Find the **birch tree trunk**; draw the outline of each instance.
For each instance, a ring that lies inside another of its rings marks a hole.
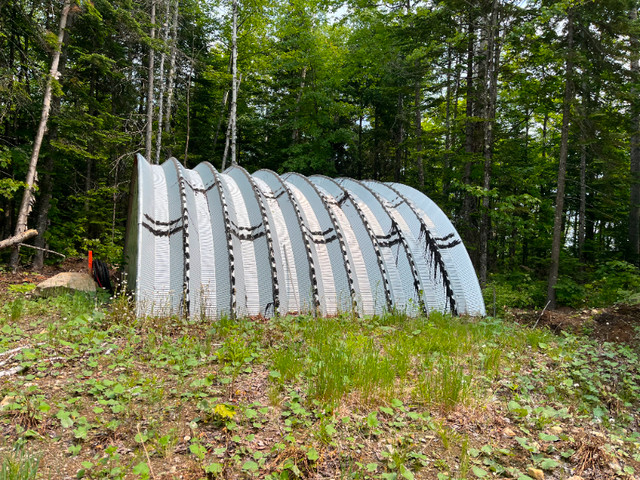
[[[556,296],[555,287],[558,281],[559,267],[559,261],[563,235],[562,226],[562,221],[564,205],[566,171],[568,152],[568,143],[571,109],[573,101],[573,38],[574,28],[572,11],[570,8],[567,13],[567,53],[565,79],[565,87],[563,105],[561,140],[559,155],[557,190],[554,217],[554,223],[550,270],[548,280],[547,300],[550,308],[554,309],[556,305]]]
[[[223,122],[226,111],[231,89],[229,88],[223,94],[221,111],[218,120],[216,128],[212,150],[215,152],[219,136],[221,126]],[[227,73],[231,73],[232,63],[232,59],[230,55],[227,69]]]
[[[147,92],[147,118],[145,144],[145,156],[147,160],[151,162],[152,150],[153,117],[154,82],[154,73],[155,51],[153,44],[151,44],[149,48],[149,54]],[[151,17],[150,15],[151,28],[150,37],[152,42],[155,38],[156,6],[156,0],[151,0]]]
[[[53,155],[48,155],[44,164],[44,169],[40,191],[38,215],[36,221],[36,229],[39,233],[34,242],[35,251],[31,268],[36,271],[41,271],[44,265],[44,255],[46,252],[46,243],[44,235],[49,225],[49,214],[53,192],[53,174],[55,166]],[[67,56],[67,51],[66,46],[69,36],[68,31],[65,31],[58,70],[60,75],[64,75]],[[61,105],[61,98],[53,95],[50,115],[54,117],[59,114]],[[49,130],[48,141],[50,143],[58,138],[58,125],[54,123],[53,127]]]
[[[420,83],[417,79],[414,92],[415,96],[414,100],[415,106],[415,124],[416,146],[416,159],[418,171],[418,183],[421,189],[424,188],[424,178],[423,151],[422,136],[423,132],[421,123],[422,119],[421,110],[421,102],[422,92]]]
[[[229,90],[225,90],[223,95],[221,112],[218,120],[212,149],[215,153],[220,130],[224,117],[228,101],[229,94]]]
[[[238,78],[237,67],[237,11],[238,7],[237,0],[233,0],[232,14],[233,18],[232,33],[232,98],[230,118],[231,126],[231,165],[237,165],[236,143],[237,131],[236,125],[237,109]]]
[[[175,73],[175,68],[177,52],[177,30],[179,14],[179,2],[176,0],[171,26],[171,51],[169,72],[167,82],[167,101],[166,112],[164,120],[164,129],[165,133],[170,134],[171,132],[171,119],[174,93]],[[171,152],[169,152],[169,156],[171,156]]]
[[[27,221],[34,202],[34,188],[36,180],[38,159],[44,136],[47,128],[47,124],[51,108],[51,103],[53,87],[53,81],[57,81],[59,76],[58,70],[64,37],[64,33],[70,8],[71,0],[65,0],[61,12],[59,30],[56,46],[52,59],[52,63],[46,85],[40,122],[35,139],[26,180],[26,185],[16,224],[14,236],[18,236],[24,233],[27,229]],[[19,248],[15,247],[12,252],[9,264],[12,269],[16,271],[19,260]]]
[[[226,168],[226,165],[229,153],[230,142],[232,126],[232,122],[231,118],[229,118],[225,138],[225,144],[221,169],[222,173]]]
[[[227,159],[229,158],[230,144],[231,146],[232,129],[234,124],[231,120],[231,114],[230,116],[225,136],[225,146],[223,154],[222,171],[224,171],[226,167]],[[238,80],[238,90],[242,80],[242,76],[240,76]]]
[[[192,49],[192,57],[190,61],[190,68],[187,81],[186,100],[186,133],[185,144],[184,159],[183,163],[185,167],[187,166],[188,154],[190,138],[190,129],[191,125],[190,120],[190,95],[192,79],[194,67],[194,62],[193,57],[194,53],[194,49]]]
[[[164,83],[164,67],[166,56],[164,48],[167,44],[169,36],[169,26],[170,4],[170,0],[166,0],[166,8],[163,29],[163,50],[161,54],[160,64],[159,68],[160,74],[159,80],[160,88],[158,107],[158,121],[156,141],[155,163],[158,164],[160,163],[162,141],[163,124],[164,104],[165,81]]]

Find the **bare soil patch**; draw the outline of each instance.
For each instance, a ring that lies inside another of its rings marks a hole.
[[[617,305],[608,308],[588,309],[577,310],[564,307],[553,311],[546,310],[542,314],[538,311],[512,309],[508,312],[517,322],[530,326],[547,327],[553,332],[557,334],[564,332],[580,335],[585,335],[603,342],[612,342],[637,344],[640,338],[640,305]]]

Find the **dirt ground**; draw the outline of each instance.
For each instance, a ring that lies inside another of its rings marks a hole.
[[[8,271],[4,271],[0,270],[0,293],[5,292],[9,285],[33,283],[37,284],[59,273],[66,272],[88,272],[88,262],[86,258],[66,258],[63,262],[53,265],[45,265],[41,272],[34,272],[27,268],[22,268],[15,273]]]
[[[575,310],[563,307],[552,311],[539,311],[512,309],[508,311],[518,323],[547,327],[555,333],[559,334],[564,331],[576,334],[583,334],[604,342],[613,342],[632,343],[640,341],[640,305],[615,305],[607,308]]]

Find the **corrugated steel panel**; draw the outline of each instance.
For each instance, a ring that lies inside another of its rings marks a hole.
[[[242,167],[233,166],[221,174],[206,162],[189,171],[173,158],[161,165],[151,165],[139,155],[132,183],[130,213],[125,251],[130,288],[136,295],[138,314],[201,316],[216,319],[222,316],[272,316],[276,314],[315,312],[322,315],[333,315],[348,311],[363,315],[379,314],[394,308],[412,315],[440,311],[462,314],[485,315],[485,309],[477,278],[467,252],[456,230],[441,210],[425,195],[406,185],[315,176],[308,178],[292,173],[281,176],[264,169],[250,176]]]

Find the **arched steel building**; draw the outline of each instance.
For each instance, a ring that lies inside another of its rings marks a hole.
[[[314,176],[307,178],[294,172],[280,175],[263,169],[252,175],[237,165],[221,173],[205,161],[190,171],[173,158],[160,165],[152,165],[139,155],[134,170],[126,245],[127,268],[129,287],[135,294],[139,314],[154,315],[178,314],[216,318],[224,315],[249,316],[312,312],[327,316],[353,310],[361,315],[377,314],[394,309],[417,315],[437,311],[459,314],[484,315],[485,309],[476,274],[458,233],[442,211],[427,197],[413,188],[400,184]]]

